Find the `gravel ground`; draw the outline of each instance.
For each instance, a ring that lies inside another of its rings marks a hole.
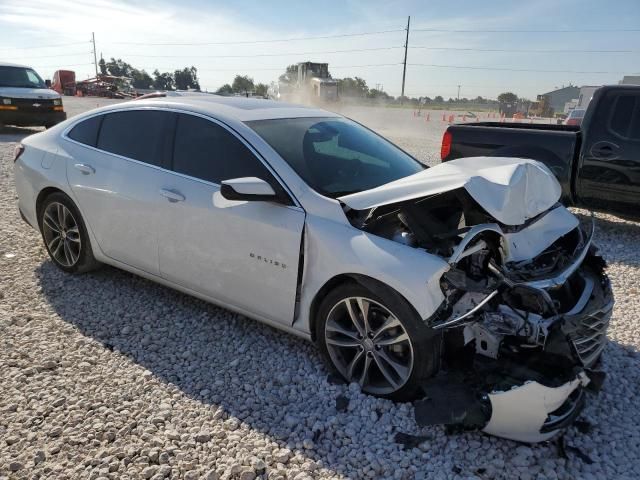
[[[0,478],[104,479],[171,478],[198,479],[234,478],[305,479],[344,478],[555,479],[638,478],[640,474],[640,356],[639,225],[598,214],[598,241],[608,261],[617,301],[602,364],[608,375],[603,392],[590,401],[582,417],[593,426],[585,434],[572,427],[566,434],[566,459],[561,456],[555,443],[528,446],[476,433],[447,435],[442,427],[417,428],[411,406],[365,396],[356,388],[328,383],[327,373],[315,348],[304,341],[113,268],[77,277],[65,275],[50,263],[38,234],[19,219],[12,170],[13,145],[31,131],[13,128],[0,135],[0,391]],[[399,137],[393,139],[428,163],[435,153],[430,142]],[[425,436],[418,448],[404,449],[393,440],[397,431]]]

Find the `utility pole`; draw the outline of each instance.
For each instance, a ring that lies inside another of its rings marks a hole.
[[[96,50],[95,41],[95,34],[96,33],[92,32],[92,36],[93,52],[94,60],[95,72],[96,78],[98,75],[98,67]]]
[[[402,86],[401,93],[401,106],[404,98],[405,89],[406,69],[407,62],[408,42],[410,26],[410,17],[409,15],[406,30],[406,35],[405,48],[403,66]]]
[[[457,98],[458,101],[460,98],[460,91],[461,85],[457,85],[458,89]]]

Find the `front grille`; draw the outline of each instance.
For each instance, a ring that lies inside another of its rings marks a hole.
[[[17,107],[19,112],[37,113],[42,112],[47,112],[52,111],[54,106],[53,99],[31,99],[13,98],[11,104]]]
[[[613,302],[610,302],[602,308],[586,315],[581,320],[581,324],[578,329],[571,334],[571,340],[583,365],[590,367],[593,365],[604,348],[607,340],[606,333],[612,313]]]

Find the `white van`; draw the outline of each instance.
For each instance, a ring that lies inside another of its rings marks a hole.
[[[27,66],[0,62],[0,129],[5,125],[26,126],[43,126],[48,128],[67,119],[60,94],[52,90],[32,68]]]

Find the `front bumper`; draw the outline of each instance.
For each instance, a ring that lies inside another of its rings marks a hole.
[[[22,111],[19,109],[17,110],[0,111],[0,124],[26,127],[27,126],[53,126],[67,119],[67,115],[65,111]]]
[[[464,429],[478,429],[490,434],[521,442],[538,442],[548,440],[575,421],[584,406],[587,391],[599,391],[605,374],[594,370],[607,342],[606,332],[613,310],[613,293],[605,271],[606,264],[591,244],[592,233],[583,238],[572,259],[563,268],[544,278],[525,279],[492,270],[500,285],[467,314],[436,324],[444,333],[445,363],[448,375],[456,374],[461,381],[458,385],[424,384],[428,396],[445,404],[441,410],[433,413],[434,401],[420,401],[415,404],[416,420],[419,424],[446,424]],[[494,318],[508,318],[507,312],[516,312],[532,328],[521,333],[503,333],[499,341],[494,340],[501,325]],[[464,395],[456,394],[462,385],[467,389]],[[484,329],[475,329],[477,325],[484,325]]]

